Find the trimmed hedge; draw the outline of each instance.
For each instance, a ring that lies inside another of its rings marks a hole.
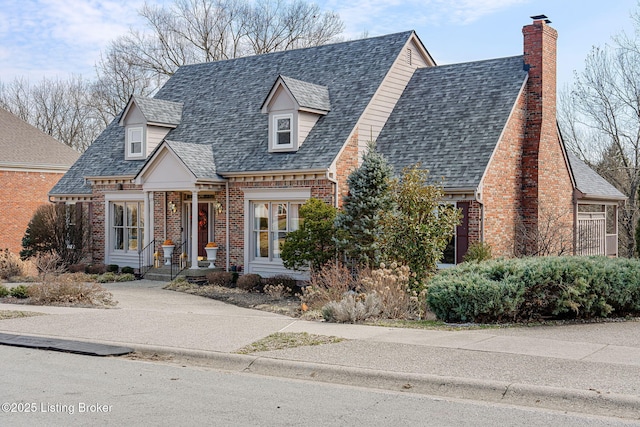
[[[613,259],[602,257],[534,257],[508,260],[496,260],[479,263],[466,263],[441,272],[432,278],[428,285],[427,303],[439,319],[449,322],[473,322],[477,323],[523,321],[547,319],[585,319],[611,316],[622,316],[640,313],[640,261],[627,259]]]

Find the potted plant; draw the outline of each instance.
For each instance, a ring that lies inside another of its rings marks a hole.
[[[208,242],[206,246],[205,245],[205,250],[207,254],[207,259],[210,263],[208,267],[209,268],[215,268],[214,262],[215,262],[217,255],[218,246],[217,243],[213,242]]]
[[[170,239],[166,239],[163,244],[162,246],[164,254],[165,261],[164,265],[171,265],[171,259],[175,246],[174,242]]]

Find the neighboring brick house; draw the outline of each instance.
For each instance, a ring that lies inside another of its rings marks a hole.
[[[555,31],[540,19],[525,28],[525,56],[437,67],[414,31],[317,47],[180,67],[153,99],[132,97],[122,114],[104,131],[50,193],[57,202],[92,201],[93,259],[107,263],[137,267],[140,258],[145,266],[151,261],[142,248],[156,248],[167,238],[173,239],[194,267],[209,240],[219,243],[217,266],[228,269],[234,265],[264,276],[287,273],[280,259],[280,243],[298,224],[299,206],[312,196],[338,206],[348,190],[346,180],[372,139],[398,171],[404,166],[419,162],[444,181],[446,200],[463,209],[464,217],[445,263],[459,262],[471,241],[487,241],[498,255],[512,256],[520,234],[517,226],[535,230],[546,211],[557,213],[571,236],[575,235],[578,194],[570,160],[583,164],[567,155],[555,124]],[[601,204],[614,206],[625,197],[606,186],[606,198],[590,193],[591,175],[580,194],[589,194]],[[525,248],[535,244],[530,236],[522,243]]]
[[[39,206],[49,202],[48,193],[64,174],[79,157],[79,153],[25,122],[6,110],[0,108],[0,201],[1,211],[0,232],[1,238],[0,249],[8,248],[12,253],[18,254],[22,248],[22,240],[32,215]]]

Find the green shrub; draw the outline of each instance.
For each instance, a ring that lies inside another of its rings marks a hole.
[[[122,282],[135,281],[136,279],[134,274],[129,273],[125,273],[125,274],[116,275],[115,280],[117,282]]]
[[[0,298],[2,298],[6,297],[10,295],[10,291],[4,285],[0,285]]]
[[[218,286],[227,287],[232,287],[233,283],[234,273],[230,272],[218,271],[207,273],[206,277],[209,284]]]
[[[483,242],[473,242],[469,247],[466,254],[464,255],[463,260],[466,262],[479,262],[486,261],[492,259],[492,249],[490,244]]]
[[[117,277],[115,273],[111,272],[106,272],[106,273],[99,275],[95,280],[99,283],[108,283],[115,282]]]
[[[333,259],[336,255],[336,247],[334,239],[336,232],[334,221],[336,217],[337,209],[319,199],[311,198],[300,207],[299,214],[304,221],[300,221],[300,228],[287,234],[285,241],[282,246],[281,256],[284,266],[295,270],[299,270],[307,268],[316,269]]]
[[[427,301],[433,312],[442,320],[453,322],[480,322],[523,321],[547,319],[565,319],[607,317],[612,314],[622,316],[640,313],[640,260],[612,259],[601,257],[534,257],[510,260],[497,260],[480,263],[466,263],[438,274],[429,283]]]
[[[27,286],[23,285],[18,285],[18,286],[11,288],[10,293],[11,296],[15,298],[21,299],[25,299],[29,297],[29,289]]]
[[[121,273],[126,274],[133,274],[135,273],[135,269],[134,268],[129,266],[124,266],[126,267],[122,267],[121,272]]]
[[[109,272],[118,273],[119,269],[119,266],[115,264],[111,264],[107,266],[107,272]]]
[[[261,276],[257,274],[244,274],[238,278],[237,283],[237,287],[244,290],[249,291],[262,291],[261,280]]]

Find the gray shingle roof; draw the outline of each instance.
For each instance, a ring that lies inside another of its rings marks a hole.
[[[196,179],[219,180],[223,180],[216,174],[213,152],[211,145],[182,142],[165,140],[166,144],[180,157],[190,171],[195,175]]]
[[[158,99],[134,96],[135,101],[148,122],[177,126],[181,120],[183,105],[181,102],[172,102]]]
[[[281,76],[282,80],[301,107],[330,112],[330,104],[329,91],[327,87],[313,84],[284,76]]]
[[[513,57],[419,69],[415,73],[377,139],[377,149],[386,156],[397,172],[404,167],[420,162],[423,168],[428,169],[432,178],[439,180],[444,177],[444,188],[477,188],[527,75],[523,68],[523,57]]]
[[[53,169],[67,170],[81,155],[74,150],[17,117],[4,109],[0,108],[0,165],[16,167]]]
[[[588,197],[603,199],[614,199],[623,200],[628,198],[607,181],[571,152],[567,151],[567,155],[575,183],[577,189]]]
[[[182,118],[178,127],[170,131],[166,139],[211,146],[217,173],[328,169],[413,31],[304,49],[294,50],[181,67],[153,99],[183,103]],[[331,111],[319,119],[298,151],[294,153],[268,153],[268,118],[260,109],[276,78],[281,75],[328,88],[331,93]],[[124,160],[124,129],[118,125],[119,116],[95,141],[72,168],[52,190],[51,194],[86,194],[91,192],[82,179],[87,176],[135,176],[145,163],[139,160]]]

